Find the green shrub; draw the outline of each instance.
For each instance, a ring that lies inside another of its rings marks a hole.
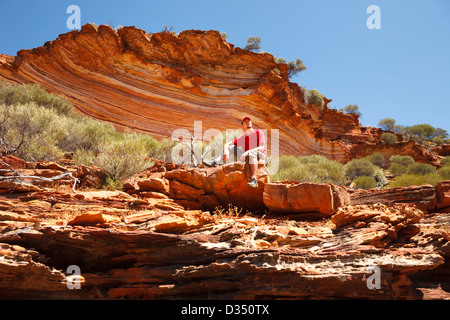
[[[152,153],[157,157],[165,157],[175,143],[164,141],[160,143],[155,139],[147,135],[124,133],[117,132],[112,125],[75,114],[70,103],[66,100],[55,95],[48,93],[37,85],[28,85],[16,86],[0,82],[0,146],[4,154],[11,154],[27,160],[35,161],[48,160],[58,160],[67,152],[74,152],[76,163],[87,165],[95,165],[103,168],[111,174],[110,186],[118,185],[114,181],[122,179],[143,170],[152,163],[146,158]]]
[[[429,164],[423,163],[412,163],[414,164],[410,164],[407,168],[407,174],[412,175],[423,175],[432,174],[436,172],[436,167],[433,166]]]
[[[149,157],[161,160],[167,162],[171,162],[172,160],[172,149],[179,144],[175,141],[170,140],[172,139],[164,139],[156,143],[155,148],[152,148],[149,152]]]
[[[450,166],[450,156],[447,156],[441,160],[442,167],[443,166]]]
[[[345,165],[344,168],[345,172],[345,176],[352,180],[356,179],[358,177],[363,176],[367,176],[371,177],[375,174],[376,170],[376,168],[374,164],[368,160],[366,159],[362,158],[360,159],[356,159],[352,160]]]
[[[62,156],[62,152],[57,146],[57,139],[62,134],[58,119],[57,113],[53,110],[40,107],[33,103],[29,103],[10,106],[0,105],[0,114],[4,117],[1,121],[0,136],[4,153],[14,155],[27,160],[53,160]]]
[[[389,160],[390,160],[391,164],[395,163],[403,165],[403,166],[407,167],[415,162],[413,157],[410,156],[394,155],[392,156],[391,156]]]
[[[128,133],[123,135],[123,138],[119,139],[108,144],[105,144],[100,147],[100,152],[97,154],[90,150],[77,150],[74,155],[74,161],[77,163],[100,167],[106,170],[110,175],[112,180],[123,180],[135,174],[143,171],[153,164],[147,157],[149,152],[148,145],[148,141],[145,136],[134,133]]]
[[[379,127],[386,131],[394,131],[395,124],[396,122],[394,119],[390,118],[385,118],[381,120],[380,120],[378,124],[378,128]]]
[[[323,95],[316,90],[312,89],[313,90],[306,90],[305,93],[305,100],[307,104],[311,104],[315,106],[321,106],[323,103]]]
[[[375,186],[382,187],[386,184],[387,181],[385,176],[381,168],[378,167],[377,166],[374,174],[373,177],[378,185]]]
[[[444,144],[444,138],[440,137],[433,137],[430,141],[435,143],[440,146],[440,145]]]
[[[395,144],[398,140],[397,136],[395,134],[387,132],[381,134],[380,139],[387,145],[391,145]]]
[[[0,105],[0,136],[4,153],[8,154],[12,154],[27,160],[41,161],[42,160],[55,160],[61,157],[64,152],[73,152],[78,149],[92,150],[98,152],[101,144],[107,143],[117,135],[117,133],[112,125],[108,124],[85,117],[61,114],[57,110],[44,107],[32,102],[28,102],[24,104],[17,104],[8,106],[4,105]]]
[[[117,132],[112,124],[80,116],[76,116],[74,117],[60,117],[60,122],[61,134],[57,142],[58,147],[62,150],[67,151],[74,151],[79,149],[92,150],[96,153],[100,151],[99,147],[103,144],[108,143],[122,134]]]
[[[441,180],[450,180],[450,165],[446,165],[437,170],[437,174],[443,179]]]
[[[418,124],[406,128],[404,133],[404,137],[408,140],[414,140],[418,143],[422,143],[426,140],[429,140],[434,137],[434,134],[436,130],[434,127],[428,124]]]
[[[322,156],[313,155],[313,156],[296,157],[291,155],[286,155],[279,158],[278,172],[270,177],[272,181],[292,180],[302,182],[321,183],[346,184],[346,179],[344,175],[343,165],[335,161],[329,160]]]
[[[39,106],[40,106],[52,109],[56,111],[60,114],[69,114],[73,108],[71,103],[65,98],[48,92],[37,84],[21,85],[15,85],[0,81],[0,103],[9,106],[17,104],[26,104],[32,102]]]
[[[393,163],[389,168],[388,170],[395,176],[400,176],[398,175],[406,174],[407,172],[407,167],[401,164],[397,163]]]
[[[373,164],[379,167],[383,167],[385,163],[385,159],[383,155],[379,152],[376,152],[371,155],[364,157],[364,159],[366,159],[370,161]]]
[[[359,116],[361,116],[361,112],[359,110],[359,106],[354,104],[350,104],[341,109],[339,109],[339,111],[347,114],[355,114]]]
[[[419,174],[413,175],[409,174],[405,174],[395,178],[389,183],[388,187],[391,188],[400,187],[417,186],[427,184],[435,185],[440,181],[442,180],[440,176],[437,174],[431,174],[423,175]]]
[[[376,187],[377,183],[376,179],[373,177],[365,176],[361,176],[353,180],[354,185],[358,188],[368,190],[372,189]]]
[[[121,190],[123,189],[123,185],[122,181],[111,176],[107,176],[105,181],[102,187],[104,189],[113,191],[117,190]]]

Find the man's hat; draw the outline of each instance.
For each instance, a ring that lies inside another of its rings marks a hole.
[[[248,116],[244,116],[246,117],[243,117],[241,121],[241,126],[243,124],[244,120],[249,119],[247,120],[251,120]]]

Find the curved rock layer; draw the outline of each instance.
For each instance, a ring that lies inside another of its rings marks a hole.
[[[175,129],[187,129],[200,141],[199,132],[205,133],[208,129],[226,130],[240,128],[239,120],[245,115],[251,116],[256,128],[267,129],[268,141],[273,155],[278,149],[280,154],[307,155],[317,154],[344,163],[355,157],[362,157],[377,151],[389,157],[392,153],[412,155],[417,161],[437,164],[437,156],[414,144],[401,142],[387,149],[380,141],[381,129],[360,127],[358,116],[328,109],[327,105],[331,100],[325,98],[321,107],[306,103],[304,90],[296,84],[289,82],[287,65],[276,63],[272,55],[255,53],[238,48],[224,40],[218,31],[186,30],[177,35],[167,32],[149,34],[134,27],[125,27],[116,32],[111,27],[103,25],[96,27],[87,23],[81,30],[66,33],[36,49],[19,51],[15,57],[0,54],[0,79],[17,83],[38,83],[51,92],[64,95],[69,98],[80,113],[112,123],[120,130],[127,128],[148,133],[157,138],[168,138]],[[272,141],[272,129],[279,129],[279,149],[275,145],[276,140]],[[201,121],[201,127],[194,128],[194,121]]]
[[[177,35],[166,32],[150,35],[134,27],[125,27],[117,32],[108,26],[96,27],[88,23],[81,30],[66,33],[36,49],[19,51],[16,57],[0,55],[0,79],[18,83],[39,83],[49,91],[67,96],[74,104],[78,111],[91,117],[110,122],[120,129],[127,127],[150,134],[158,138],[167,138],[174,129],[184,128],[193,133],[194,121],[202,121],[202,131],[217,129],[221,131],[240,128],[239,120],[245,115],[252,117],[255,127],[268,130],[269,140],[273,129],[278,129],[280,136],[280,152],[298,155],[320,154],[335,160],[346,161],[348,151],[344,142],[335,140],[342,134],[360,133],[359,123],[356,116],[330,110],[325,106],[320,108],[305,103],[303,91],[298,85],[288,81],[287,65],[275,63],[273,55],[255,53],[240,49],[225,41],[218,31],[184,31]]]

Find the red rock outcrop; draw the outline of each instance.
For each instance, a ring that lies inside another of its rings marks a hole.
[[[243,163],[231,163],[220,166],[211,168],[190,168],[178,169],[150,174],[144,178],[130,179],[126,188],[128,193],[142,196],[159,197],[168,197],[176,201],[185,208],[209,210],[213,211],[217,207],[221,207],[226,208],[231,205],[253,212],[258,211],[264,211],[266,207],[263,201],[263,194],[266,183],[269,181],[269,176],[267,171],[263,165],[259,165],[257,176],[258,184],[258,188],[252,188],[246,187],[250,177],[250,168]]]
[[[193,134],[194,121],[202,121],[202,132],[211,129],[225,130],[239,128],[239,120],[244,115],[250,115],[256,127],[267,130],[270,145],[271,129],[279,129],[279,150],[282,154],[305,155],[318,154],[342,162],[380,150],[385,150],[379,139],[380,131],[360,127],[358,117],[353,114],[346,114],[330,109],[325,105],[319,107],[305,102],[305,91],[295,83],[289,82],[286,64],[275,63],[273,55],[255,53],[240,49],[224,40],[219,32],[187,30],[177,35],[167,32],[149,34],[134,27],[125,27],[116,32],[111,27],[103,25],[96,27],[88,23],[79,30],[66,33],[36,49],[19,51],[16,57],[0,55],[0,79],[17,83],[38,83],[49,91],[67,96],[80,113],[113,123],[119,129],[129,128],[150,134],[158,138],[167,138],[175,129],[186,128]],[[397,154],[404,152],[432,163],[436,161],[435,154],[423,154],[410,144],[394,148]],[[370,140],[371,146],[365,147]]]
[[[347,191],[328,185],[315,185],[300,186],[312,191],[326,189],[336,197],[326,219],[310,221],[301,218],[307,212],[297,212],[296,219],[240,213],[236,210],[222,211],[188,210],[180,204],[180,200],[199,201],[200,197],[212,193],[219,200],[233,188],[240,188],[247,179],[246,168],[239,163],[211,169],[176,169],[165,171],[152,168],[129,183],[127,192],[81,189],[74,193],[70,188],[47,186],[41,190],[22,193],[12,190],[0,195],[0,298],[7,299],[318,299],[449,299],[448,282],[450,247],[450,225],[447,202],[448,183],[441,183],[436,190],[440,210],[424,211],[413,203],[395,203],[388,197],[388,203],[349,205]],[[262,204],[279,194],[269,194],[271,183],[265,183],[262,190],[239,192],[224,201],[252,201],[257,194]],[[26,164],[26,166],[59,169],[68,167],[54,163]],[[379,271],[379,284],[370,282],[375,269]],[[193,199],[177,199],[180,189],[184,197],[190,195]],[[214,194],[216,189],[228,192]],[[317,208],[308,204],[311,211]]]
[[[276,183],[269,183],[265,185],[263,199],[265,204],[271,213],[294,214],[303,213],[319,213],[327,216],[335,213],[341,206],[350,205],[350,197],[345,188],[337,185],[329,184],[298,183],[294,182],[278,182]]]

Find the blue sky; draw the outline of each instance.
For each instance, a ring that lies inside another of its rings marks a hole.
[[[146,31],[159,32],[163,25],[173,26],[176,32],[188,29],[208,30],[212,29],[227,33],[229,42],[239,47],[244,47],[248,36],[260,36],[263,50],[288,60],[302,59],[307,68],[305,72],[291,80],[310,89],[316,89],[333,101],[330,107],[341,108],[349,104],[357,104],[362,114],[360,121],[362,125],[376,126],[380,120],[386,117],[394,118],[398,124],[407,125],[426,123],[450,131],[450,102],[446,99],[450,88],[450,0],[280,0],[276,1],[258,0],[230,0],[226,1],[200,0],[145,1],[133,0],[84,1],[80,0],[38,1],[2,0],[0,8],[0,53],[14,55],[19,50],[37,47],[65,32],[69,32],[66,22],[70,15],[65,12],[70,4],[78,5],[81,10],[81,23],[94,22],[98,24],[133,25]],[[380,7],[381,29],[369,30],[365,24],[370,15],[366,11],[371,4]]]

